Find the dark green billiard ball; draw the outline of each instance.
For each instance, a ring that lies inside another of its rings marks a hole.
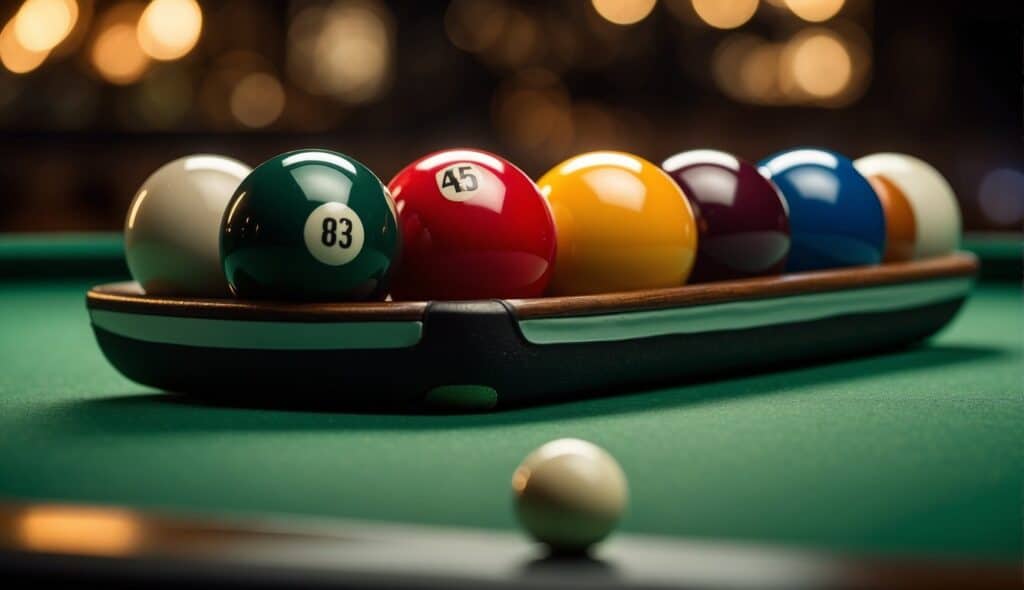
[[[399,237],[394,206],[386,187],[367,167],[346,155],[326,150],[300,150],[279,155],[258,166],[243,180],[227,205],[221,226],[220,243],[221,262],[231,291],[238,297],[290,300],[348,300],[381,299],[386,295],[388,278],[399,249]]]

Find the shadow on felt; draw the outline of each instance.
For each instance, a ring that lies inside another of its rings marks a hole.
[[[771,372],[714,375],[684,384],[661,384],[638,391],[612,390],[584,393],[585,398],[568,399],[549,404],[471,413],[452,413],[435,408],[354,406],[283,391],[278,396],[239,391],[238,395],[203,396],[165,393],[145,393],[109,396],[66,402],[56,409],[71,426],[98,429],[108,433],[252,431],[358,430],[416,430],[449,429],[560,421],[717,403],[739,398],[765,397],[842,382],[846,383],[926,369],[991,360],[1011,353],[997,348],[939,345],[924,345],[884,355],[858,357],[825,364],[785,366]]]

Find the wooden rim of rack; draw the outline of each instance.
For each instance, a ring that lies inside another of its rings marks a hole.
[[[667,288],[592,295],[568,296],[505,300],[519,319],[584,315],[677,307],[842,290],[956,277],[972,277],[978,272],[977,257],[968,253],[955,253],[946,256],[918,261],[810,272]],[[313,321],[318,319],[380,321],[418,320],[423,318],[429,302],[288,302],[254,300],[204,299],[145,295],[137,283],[122,282],[98,286],[87,292],[87,303],[90,308],[149,314],[208,318]]]

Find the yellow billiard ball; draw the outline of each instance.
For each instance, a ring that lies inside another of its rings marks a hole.
[[[553,553],[575,553],[584,552],[611,533],[624,511],[628,498],[627,480],[621,468],[612,456],[598,446],[583,440],[567,438],[548,442],[529,454],[514,472],[512,483],[518,516],[521,524],[533,538],[547,545]]]
[[[577,295],[679,286],[686,282],[694,263],[698,233],[694,213],[680,187],[659,167],[639,157],[623,152],[601,151],[578,155],[556,166],[542,177],[538,184],[550,206],[557,233],[557,256],[549,291],[550,295]]]

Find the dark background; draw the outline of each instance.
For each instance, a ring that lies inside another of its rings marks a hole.
[[[601,17],[590,0],[519,1],[505,0],[406,1],[340,0],[333,2],[199,1],[203,19],[199,41],[182,58],[156,62],[113,82],[96,60],[97,44],[108,29],[124,21],[134,26],[148,1],[79,1],[75,27],[38,67],[17,75],[0,62],[0,231],[120,229],[128,202],[145,177],[166,161],[192,152],[226,153],[254,165],[276,153],[302,147],[323,147],[345,152],[365,162],[386,182],[402,165],[434,149],[458,146],[482,147],[506,156],[536,177],[567,156],[593,149],[622,149],[658,162],[677,151],[701,147],[724,149],[752,161],[793,145],[822,145],[856,157],[873,151],[903,151],[928,159],[949,178],[960,197],[967,229],[1020,230],[1024,214],[1024,151],[1022,147],[1022,22],[1020,2],[941,2],[846,0],[837,14],[821,22],[805,22],[781,0],[761,0],[752,19],[732,30],[713,29],[696,12],[697,0],[658,0],[651,14],[636,24],[616,25]],[[800,50],[800,39],[827,37],[844,49],[846,62],[827,52]],[[0,1],[0,24],[11,26],[24,3]],[[814,96],[792,80],[799,78],[820,92]],[[122,49],[109,59],[126,59]]]

